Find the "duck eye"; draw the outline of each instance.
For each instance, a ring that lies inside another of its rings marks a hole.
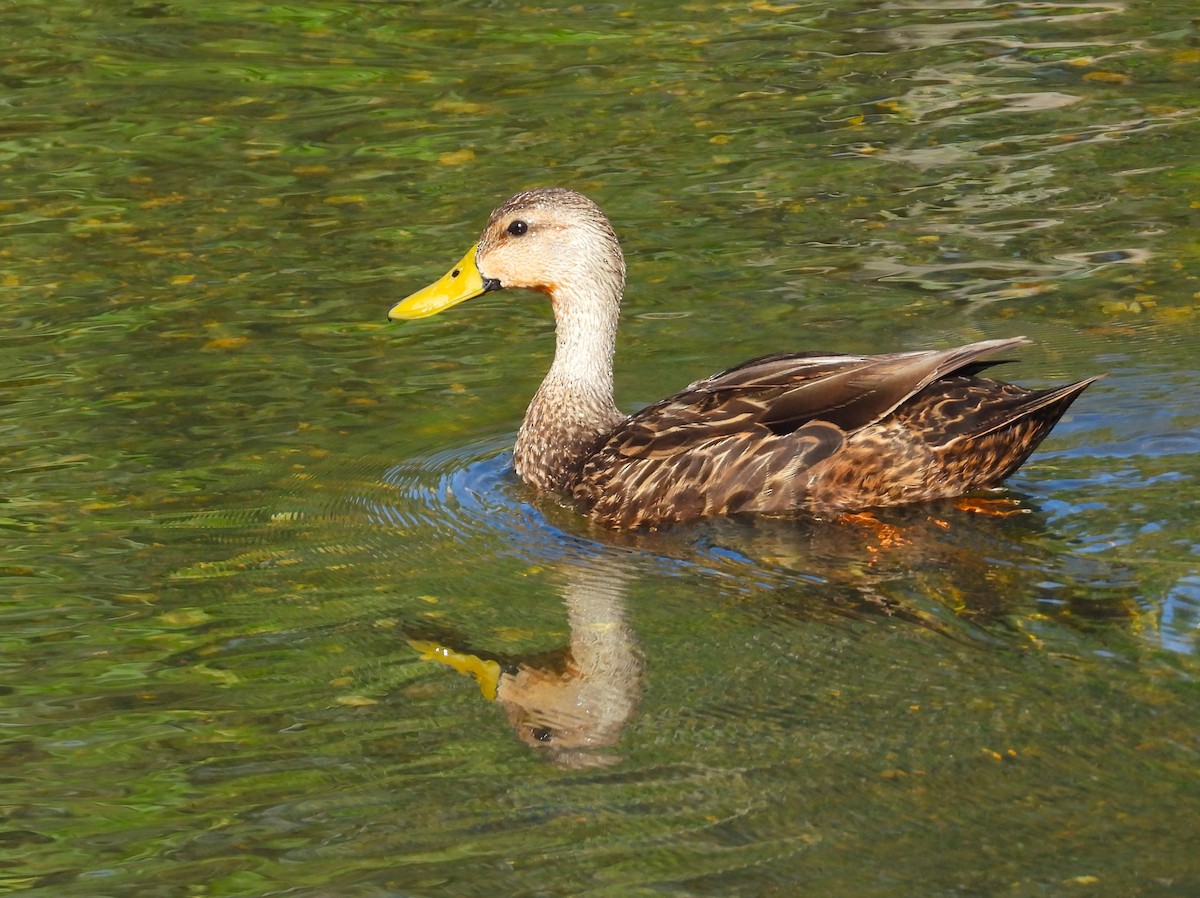
[[[513,236],[520,236],[526,233],[528,229],[528,226],[526,222],[522,220],[515,220],[508,225],[507,232]]]

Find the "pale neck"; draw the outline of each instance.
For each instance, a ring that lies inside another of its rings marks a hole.
[[[568,292],[562,288],[552,296],[556,325],[556,347],[553,363],[542,385],[554,384],[555,388],[575,396],[612,405],[613,389],[613,362],[619,311],[619,300],[589,296],[577,291]]]
[[[556,348],[553,362],[528,409],[516,442],[515,463],[520,477],[540,488],[562,491],[570,486],[565,480],[576,471],[583,456],[594,450],[598,437],[609,432],[622,418],[613,400],[613,361],[620,298],[605,292],[614,288],[601,282],[584,289],[560,286],[551,297],[556,321]]]

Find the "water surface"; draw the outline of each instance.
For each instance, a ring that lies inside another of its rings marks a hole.
[[[477,3],[16,2],[0,11],[0,284],[4,291],[0,529],[3,798],[0,891],[60,896],[773,895],[1193,895],[1200,892],[1197,676],[1200,588],[1198,338],[1200,41],[1191,4],[937,2],[533,7]],[[503,293],[423,323],[387,324],[386,308],[460,258],[494,205],[516,190],[544,183],[584,190],[610,213],[631,263],[617,369],[618,402],[631,409],[743,358],[788,348],[866,353],[1024,334],[1034,341],[1007,375],[1033,387],[1104,373],[1009,486],[1014,516],[973,515],[947,503],[880,514],[881,525],[728,521],[618,538],[531,494],[513,478],[508,446],[551,353],[549,310],[536,294]]]

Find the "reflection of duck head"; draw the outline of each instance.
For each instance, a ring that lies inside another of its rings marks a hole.
[[[623,581],[608,571],[580,571],[575,568],[564,592],[570,635],[568,647],[554,653],[504,660],[450,648],[436,641],[409,639],[409,644],[422,653],[422,660],[437,660],[476,679],[485,698],[499,702],[517,735],[530,746],[565,766],[585,766],[612,762],[613,758],[595,751],[615,745],[624,726],[632,716],[641,695],[642,662],[635,639],[624,620]]]
[[[615,744],[622,728],[632,712],[635,699],[624,692],[621,681],[607,682],[582,674],[574,663],[570,663],[562,672],[521,665],[513,676],[502,677],[498,697],[511,724],[520,738],[535,749],[555,752],[606,747]]]

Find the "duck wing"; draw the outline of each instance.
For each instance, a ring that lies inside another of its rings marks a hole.
[[[878,421],[934,381],[966,369],[971,375],[995,361],[980,365],[980,359],[1029,342],[1025,337],[984,341],[944,350],[918,351],[864,357],[822,355],[814,353],[769,356],[747,362],[694,384],[666,402],[683,399],[700,390],[733,402],[738,397],[753,397],[761,409],[760,422],[778,434],[788,433],[814,420],[835,425],[849,435]]]
[[[804,473],[835,457],[855,434],[872,427],[934,382],[959,372],[970,376],[988,364],[981,359],[1028,342],[1023,337],[979,342],[951,349],[870,356],[838,356],[815,353],[764,356],[720,372],[638,412],[619,425],[585,461],[572,492],[595,518],[620,528],[742,511],[785,511],[800,506],[808,485]]]

